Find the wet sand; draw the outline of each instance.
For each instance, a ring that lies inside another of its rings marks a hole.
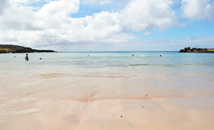
[[[107,130],[111,129],[118,130],[143,130],[141,129],[162,130],[170,129],[177,130],[188,130],[192,129],[197,130],[212,130],[214,127],[214,98],[210,97],[195,97],[193,98],[158,98],[143,100],[124,100],[118,99],[91,101],[85,102],[64,100],[58,99],[59,100],[42,99],[32,98],[8,99],[1,99],[0,112],[0,128],[3,130],[66,130]]]
[[[1,82],[0,87],[0,129],[3,130],[85,130],[138,130],[146,129],[153,130],[209,130],[214,130],[214,98],[212,86],[213,84],[213,78],[208,78],[196,81],[197,77],[188,80],[180,76],[175,78],[169,76],[167,77],[162,75],[158,76],[153,75],[149,78],[149,73],[147,77],[135,76],[130,76],[110,74],[105,74],[86,75],[58,74],[55,73],[51,74],[11,75],[0,75]]]

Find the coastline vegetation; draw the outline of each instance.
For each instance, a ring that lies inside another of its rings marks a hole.
[[[0,53],[27,53],[42,52],[56,52],[53,50],[38,50],[27,47],[20,46],[16,45],[0,45]]]
[[[214,53],[214,48],[193,48],[187,47],[185,48],[180,50],[179,52],[184,53]]]

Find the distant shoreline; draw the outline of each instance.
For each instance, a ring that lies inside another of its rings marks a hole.
[[[61,53],[133,53],[131,52],[135,53],[134,52],[138,53],[139,52],[139,53],[142,52],[177,52],[179,51],[61,51]]]
[[[51,50],[40,50],[34,49],[27,47],[20,46],[16,45],[0,45],[0,54],[3,53],[52,53],[57,51]]]
[[[185,48],[180,50],[179,52],[182,53],[214,53],[214,48],[193,48],[187,47]]]

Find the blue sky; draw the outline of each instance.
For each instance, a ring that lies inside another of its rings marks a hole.
[[[157,40],[177,40],[188,39],[192,37],[210,36],[214,36],[214,26],[213,22],[207,21],[194,21],[196,22],[192,22],[185,25],[184,26],[172,27],[168,29],[163,31],[159,31],[155,30],[149,31],[151,32],[150,35],[144,35],[143,37],[143,33],[136,32],[135,35],[139,36],[141,40],[153,40],[155,36],[156,41]]]
[[[178,50],[187,46],[194,47],[214,47],[214,0],[0,0],[0,44],[13,44],[27,46],[40,49],[52,49],[64,51],[145,51],[166,50],[164,51]]]

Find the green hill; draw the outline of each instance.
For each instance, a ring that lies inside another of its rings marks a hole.
[[[38,50],[27,47],[20,46],[16,45],[0,45],[0,53],[27,53],[42,52],[56,52],[53,50]]]

